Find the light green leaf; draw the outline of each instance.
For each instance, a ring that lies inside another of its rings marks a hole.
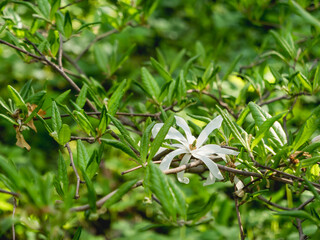
[[[185,221],[187,217],[187,211],[186,198],[183,192],[182,191],[170,177],[167,177],[169,184],[169,185],[172,190],[173,196],[174,198],[177,211],[181,216]]]
[[[300,81],[301,83],[304,87],[306,89],[310,92],[312,92],[312,87],[310,82],[300,71],[297,75],[297,77]]]
[[[66,193],[68,191],[69,183],[67,171],[67,166],[65,161],[60,151],[59,152],[58,170],[58,178],[61,183],[62,181],[63,187],[63,192]]]
[[[43,118],[38,114],[36,114],[38,119],[39,119],[49,133],[52,133],[53,131]]]
[[[56,25],[57,29],[61,34],[65,35],[64,30],[64,15],[59,11],[55,13]]]
[[[129,146],[128,148],[128,145],[116,140],[107,139],[103,138],[99,139],[103,142],[116,148],[119,149],[130,156],[131,157],[137,160],[139,160],[135,153],[134,152]]]
[[[95,132],[93,127],[85,113],[82,112],[77,110],[73,110],[75,111],[73,112],[77,119],[79,124],[84,131],[89,135],[92,133],[90,132],[94,133]]]
[[[270,129],[269,134],[270,140],[274,142],[275,146],[278,145],[282,146],[287,143],[286,136],[286,135],[282,127],[279,122],[275,121],[273,125]],[[259,106],[256,104],[252,102],[251,101],[248,105],[257,126],[260,127],[267,119],[271,118],[271,115],[265,111]]]
[[[0,104],[8,113],[12,114],[12,112],[10,108],[2,98],[0,96]]]
[[[109,71],[108,68],[109,63],[108,58],[106,53],[101,47],[101,46],[96,44],[94,47],[94,54],[95,60],[97,64],[97,65],[100,69],[106,73]]]
[[[182,49],[173,60],[170,66],[170,68],[169,73],[173,73],[174,70],[178,67],[182,60],[186,52],[186,50],[184,49]]]
[[[148,163],[150,163],[150,162],[157,152],[161,146],[170,128],[173,124],[175,120],[174,118],[174,114],[171,114],[169,118],[166,121],[158,133],[151,145],[150,153],[149,154],[148,159]]]
[[[69,11],[67,11],[65,15],[64,22],[64,31],[66,38],[69,38],[72,34],[72,23]]]
[[[318,220],[307,212],[303,210],[286,210],[288,211],[283,211],[275,213],[275,215],[279,215],[287,217],[291,217],[303,219],[307,219],[310,220],[319,226],[320,225],[319,220]]]
[[[33,119],[34,115],[35,117],[36,115],[39,111],[43,105],[46,99],[46,93],[44,90],[44,93],[41,98],[37,103],[37,106],[28,117],[24,122],[27,123],[32,119]]]
[[[89,205],[92,211],[95,212],[96,210],[96,193],[93,184],[91,180],[87,175],[84,169],[81,168],[82,174],[86,184],[88,191],[88,199]]]
[[[85,170],[90,159],[87,151],[84,145],[81,140],[77,140],[77,161],[78,165],[81,169]]]
[[[294,47],[289,44],[285,39],[276,32],[272,30],[270,32],[276,41],[280,48],[284,50],[293,60],[295,57],[296,56]]]
[[[58,109],[57,105],[54,100],[53,102],[52,100],[52,128],[55,132],[59,133],[60,129],[62,125],[62,122],[59,110]]]
[[[10,122],[11,124],[16,125],[18,126],[19,124],[13,119],[8,116],[4,115],[5,114],[0,114],[0,118],[1,117]]]
[[[317,107],[311,114],[303,125],[300,129],[292,145],[294,151],[298,150],[300,146],[302,146],[305,142],[309,140],[312,135],[317,129],[320,123],[319,112],[320,114],[320,107]]]
[[[313,84],[313,89],[312,87],[313,92],[318,92],[320,88],[320,66],[318,66],[314,75]]]
[[[125,140],[133,147],[137,150],[138,149],[139,149],[138,145],[135,142],[131,137],[128,131],[127,130],[119,120],[112,116],[113,115],[108,114],[108,116],[117,128],[121,133]]]
[[[292,0],[290,0],[289,3],[290,7],[299,15],[307,22],[312,25],[318,28],[320,28],[320,21],[309,13],[299,5],[299,4]]]
[[[8,91],[10,96],[14,102],[17,108],[21,109],[24,113],[27,113],[28,111],[27,107],[24,101],[20,95],[12,86],[8,85]]]
[[[71,136],[71,132],[70,128],[67,124],[63,124],[61,128],[58,133],[58,140],[59,144],[63,146],[64,145],[68,142],[70,141]]]
[[[126,86],[127,82],[126,80],[123,80],[116,89],[115,91],[112,95],[108,102],[108,113],[112,116],[114,116],[119,108],[120,102],[128,86]]]
[[[148,125],[143,133],[140,144],[140,158],[142,163],[144,163],[146,160],[148,152],[150,139],[151,135],[151,133],[152,129],[155,124],[155,122],[152,122],[152,123]]]
[[[32,80],[29,80],[28,82],[24,84],[20,91],[20,96],[24,99],[26,99],[29,94],[30,93],[32,88],[31,87]]]
[[[157,82],[156,81],[150,73],[144,66],[141,70],[142,81],[142,85],[151,98],[155,99],[156,101],[158,98],[160,93],[160,89]]]
[[[55,15],[55,14],[59,9],[61,2],[61,0],[52,0],[51,2],[50,17],[51,21]]]
[[[37,0],[37,3],[40,10],[43,16],[43,17],[47,19],[49,17],[50,13],[50,5],[48,0]]]
[[[288,112],[287,111],[282,113],[281,113],[273,117],[269,118],[259,127],[259,131],[256,135],[256,137],[253,141],[251,145],[251,149],[253,149],[261,140],[261,139],[265,137],[270,128],[274,125],[275,121],[276,121],[283,117],[284,114]]]
[[[163,66],[153,58],[151,58],[151,62],[153,66],[164,79],[168,82],[172,80],[172,78],[169,73],[165,70]]]
[[[62,104],[63,102],[69,94],[71,91],[70,89],[66,91],[59,95],[55,98],[55,101],[58,105],[58,103]]]
[[[121,185],[117,191],[104,203],[104,207],[108,208],[112,206],[114,204],[120,201],[123,196],[128,192],[130,191],[132,187],[136,184],[138,180],[131,180]]]
[[[86,97],[88,88],[86,84],[84,84],[80,91],[78,96],[76,100],[76,104],[81,108],[83,108],[84,104],[85,106],[86,101]]]
[[[107,110],[105,106],[103,106],[102,111],[100,117],[100,121],[98,127],[98,134],[101,135],[105,132],[107,128],[107,124],[108,120]]]
[[[148,178],[146,182],[148,182],[149,186],[148,187],[155,195],[160,201],[162,205],[164,211],[166,215],[174,221],[176,220],[176,215],[175,200],[172,193],[168,179],[168,178],[156,165],[151,162],[150,161],[147,167],[147,174]]]

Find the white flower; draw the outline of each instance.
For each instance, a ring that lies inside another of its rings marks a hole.
[[[216,164],[216,163],[209,158],[214,154],[218,155],[217,159],[218,158],[223,158],[225,161],[225,154],[238,155],[238,152],[229,149],[223,148],[218,145],[210,144],[202,146],[207,140],[210,133],[214,130],[220,127],[223,120],[221,116],[217,117],[208,123],[207,125],[202,131],[197,139],[191,134],[191,131],[185,120],[183,118],[176,116],[176,124],[184,130],[186,137],[185,137],[177,130],[171,127],[166,135],[165,139],[170,139],[178,141],[180,143],[175,143],[168,146],[176,148],[176,149],[165,156],[162,161],[159,168],[163,171],[168,170],[174,157],[181,154],[184,154],[179,166],[187,164],[192,157],[200,160],[208,167],[209,171],[209,176],[203,186],[209,185],[214,183],[216,178],[222,181],[223,177]],[[184,171],[177,173],[177,177],[179,181],[188,184],[190,180],[186,177],[184,177]],[[163,126],[163,123],[158,123],[153,127],[152,132],[153,137],[155,137]]]

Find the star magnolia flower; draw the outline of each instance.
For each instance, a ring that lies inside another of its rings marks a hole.
[[[191,134],[191,130],[186,122],[183,118],[176,116],[176,125],[180,127],[184,130],[186,137],[185,137],[177,130],[172,127],[169,129],[168,133],[164,139],[171,139],[180,142],[168,145],[176,149],[165,156],[162,161],[159,168],[163,171],[168,170],[174,157],[178,155],[184,154],[179,166],[187,164],[192,157],[200,160],[208,167],[209,171],[209,176],[203,186],[209,185],[214,183],[216,179],[222,180],[223,177],[216,164],[210,157],[214,154],[219,155],[215,158],[223,158],[226,162],[225,156],[226,154],[237,155],[240,153],[229,149],[223,148],[218,145],[213,144],[203,145],[207,140],[210,133],[215,129],[220,127],[223,120],[221,116],[217,117],[208,123],[207,125],[202,131],[197,139]],[[177,173],[177,177],[179,181],[188,184],[190,180],[186,177],[184,177],[184,171]],[[158,123],[153,127],[152,132],[153,138],[157,135],[164,123]]]

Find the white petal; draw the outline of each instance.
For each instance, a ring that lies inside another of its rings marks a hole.
[[[191,133],[191,131],[188,125],[184,119],[178,116],[175,116],[177,126],[181,127],[184,131],[185,133],[189,144],[192,144],[194,142],[195,138]]]
[[[178,172],[177,175],[178,181],[183,183],[187,184],[189,183],[189,179],[186,177],[184,177],[184,175],[185,171],[180,171],[182,172]],[[185,154],[181,161],[179,166],[180,166],[184,165],[188,163],[191,157],[191,154]]]
[[[169,148],[160,147],[156,154],[154,155],[156,156],[164,151],[168,149]]]
[[[196,154],[198,154],[208,156],[216,153],[217,154],[237,155],[239,154],[239,152],[229,149],[225,148],[222,148],[221,146],[214,144],[209,144],[204,146],[203,146],[198,149],[194,150]]]
[[[220,127],[223,120],[223,119],[220,115],[214,119],[207,124],[207,125],[202,131],[199,136],[197,140],[196,147],[198,148],[203,145],[202,144],[206,142],[210,133],[217,128],[219,128]]]
[[[161,166],[159,166],[162,171],[168,170],[174,157],[181,154],[185,153],[187,152],[183,149],[179,149],[175,150],[166,155],[163,159],[160,165]]]
[[[236,185],[237,190],[242,190],[244,186],[243,182],[236,176],[234,178],[234,182]]]
[[[215,183],[216,178],[213,176],[211,172],[209,172],[209,175],[206,181],[203,185],[204,186],[210,185]]]
[[[311,143],[319,142],[320,140],[320,135],[319,135],[315,137],[311,140]]]
[[[171,127],[168,132],[165,138],[166,139],[171,139],[176,140],[180,142],[185,145],[188,145],[188,142],[186,138],[177,130]],[[163,125],[163,123],[158,123],[157,125],[156,123],[152,130],[152,135],[154,139],[156,136],[159,132]]]
[[[220,171],[215,162],[214,162],[210,159],[208,157],[196,154],[192,154],[195,158],[199,159],[204,162],[206,166],[207,166],[209,170],[213,175],[216,178],[221,180],[224,179]]]

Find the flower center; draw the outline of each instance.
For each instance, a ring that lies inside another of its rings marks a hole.
[[[191,144],[189,144],[189,149],[191,150],[195,150],[196,148],[196,140],[193,140],[195,141]]]

